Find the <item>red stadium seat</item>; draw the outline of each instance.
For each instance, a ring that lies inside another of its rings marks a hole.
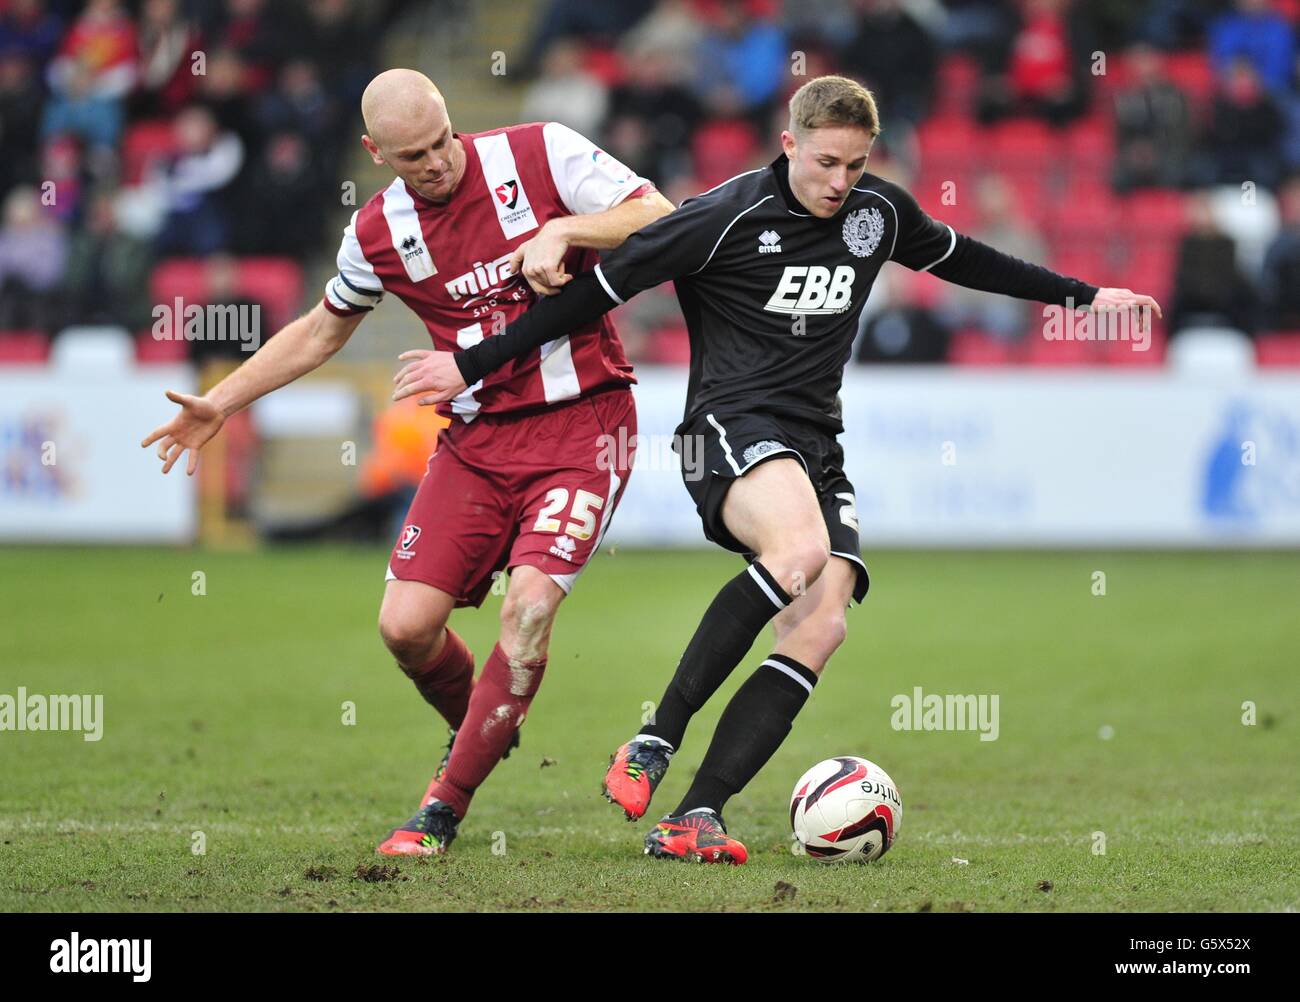
[[[1214,73],[1207,56],[1203,51],[1190,51],[1168,55],[1165,68],[1167,76],[1177,85],[1186,92],[1194,107],[1208,104],[1215,86]]]
[[[205,264],[201,259],[183,258],[171,258],[163,261],[155,267],[150,280],[153,302],[170,304],[176,296],[189,301],[201,302],[206,299],[207,283]]]
[[[684,325],[680,325],[658,329],[651,335],[647,352],[647,361],[654,364],[687,366],[690,362],[690,354],[689,333]]]
[[[1164,322],[1157,320],[1149,336],[1149,345],[1146,351],[1137,351],[1132,341],[1117,341],[1099,342],[1095,345],[1099,361],[1110,366],[1129,368],[1150,368],[1159,367],[1164,364],[1167,338]]]
[[[188,360],[188,344],[184,340],[176,339],[159,340],[154,338],[151,331],[147,330],[135,334],[135,359],[138,364],[179,364]]]
[[[1163,189],[1145,189],[1133,193],[1122,201],[1122,211],[1128,229],[1145,240],[1159,240],[1176,241],[1181,237],[1186,225],[1186,198],[1180,191]]]
[[[965,174],[980,154],[983,138],[973,121],[966,117],[952,116],[931,116],[917,127],[917,137],[924,169],[950,176],[954,170]]]
[[[33,364],[44,364],[48,361],[50,352],[50,337],[41,331],[2,331],[0,335],[0,365]]]
[[[951,364],[970,366],[1002,366],[1010,364],[1015,360],[1015,348],[1012,344],[975,329],[964,329],[954,333],[949,344],[948,359]]]
[[[1000,170],[1022,174],[1040,174],[1050,170],[1053,165],[1060,162],[1063,144],[1062,134],[1052,130],[1045,124],[1035,119],[1015,119],[995,126],[985,133],[985,140],[981,147],[986,162]]]
[[[298,263],[289,258],[260,257],[243,259],[239,263],[239,290],[251,299],[264,305],[267,315],[263,321],[263,337],[269,336],[296,316],[302,305],[304,286],[302,270]]]
[[[698,129],[692,140],[692,153],[695,164],[695,173],[708,189],[746,170],[758,147],[758,140],[752,125],[741,120],[717,120],[705,124]]]
[[[1104,177],[1114,152],[1114,136],[1112,120],[1106,114],[1094,114],[1071,125],[1065,135],[1065,151],[1072,171],[1076,173],[1083,167],[1101,172]]]
[[[1022,360],[1026,365],[1041,366],[1061,366],[1066,367],[1092,364],[1098,360],[1092,342],[1071,340],[1048,340],[1035,330],[1026,338]]]
[[[169,156],[175,150],[175,137],[171,121],[141,121],[127,129],[124,137],[122,149],[123,183],[128,186],[138,184],[146,178],[155,164]]]
[[[257,257],[238,260],[237,290],[239,294],[263,305],[265,312],[262,323],[263,339],[293,319],[302,304],[303,278],[301,267],[293,259],[274,257]],[[207,263],[202,259],[175,258],[165,260],[155,268],[151,278],[151,292],[155,302],[171,303],[177,296],[189,302],[204,303],[208,297]]]
[[[971,97],[977,92],[980,73],[979,67],[975,60],[965,54],[946,55],[939,66],[935,91],[935,115],[948,119],[969,120],[971,109]]]
[[[616,87],[625,80],[626,74],[623,63],[617,51],[607,47],[594,46],[587,48],[583,56],[583,69],[607,87]]]
[[[1276,367],[1300,367],[1300,331],[1261,334],[1256,339],[1256,359],[1259,366]]]
[[[1121,204],[1111,189],[1106,177],[1098,175],[1072,178],[1061,203],[1049,218],[1048,236],[1056,243],[1071,241],[1085,234],[1099,239],[1103,237],[1114,239],[1115,235],[1124,232]]]
[[[907,302],[930,310],[937,306],[946,293],[948,285],[930,272],[914,272],[910,270],[904,270],[906,295]]]

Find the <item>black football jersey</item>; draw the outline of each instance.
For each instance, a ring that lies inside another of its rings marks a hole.
[[[712,411],[757,410],[813,422],[835,433],[842,431],[837,397],[857,329],[858,317],[882,265],[891,259],[915,270],[929,270],[951,254],[958,238],[952,228],[929,217],[904,188],[865,172],[835,216],[826,220],[808,214],[788,188],[788,159],[783,155],[767,167],[743,174],[686,201],[674,212],[632,234],[619,248],[604,255],[596,274],[606,293],[619,302],[671,278],[689,331],[691,355],[685,422]]]

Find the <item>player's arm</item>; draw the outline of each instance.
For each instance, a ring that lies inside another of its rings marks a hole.
[[[560,217],[548,221],[535,237],[517,247],[510,260],[510,268],[525,277],[533,291],[544,296],[554,295],[574,278],[566,272],[563,259],[570,247],[609,250],[620,246],[629,235],[673,211],[673,205],[653,187],[644,186],[643,190],[633,194],[612,208],[600,212]]]
[[[1148,308],[1161,317],[1161,308],[1153,297],[1118,288],[1100,288],[1004,253],[933,219],[924,213],[911,195],[897,186],[890,186],[890,197],[899,212],[899,233],[892,259],[914,270],[931,272],[941,279],[972,289],[1070,308],[1132,310],[1141,324],[1145,321]]]
[[[672,204],[648,181],[602,151],[576,131],[552,121],[543,127],[543,141],[550,173],[561,201],[571,214],[547,221],[534,237],[517,247],[510,260],[510,270],[522,274],[537,295],[552,295],[574,278],[564,269],[563,258],[572,246],[606,251],[618,247],[631,234],[673,210]]]
[[[143,439],[142,448],[158,443],[157,451],[166,475],[185,450],[189,452],[187,474],[192,476],[198,466],[198,451],[219,431],[227,417],[250,405],[253,401],[315,369],[334,355],[346,342],[363,318],[383,297],[383,288],[367,260],[356,235],[356,212],[345,231],[337,259],[338,273],[327,285],[324,298],[311,311],[284,327],[236,370],[201,397],[167,391],[167,397],[182,408],[179,414]]]
[[[400,358],[409,363],[395,376],[395,401],[419,393],[421,406],[449,400],[496,369],[588,324],[643,290],[699,271],[706,266],[736,214],[735,207],[715,199],[700,197],[686,200],[680,208],[628,236],[622,245],[604,257],[596,268],[571,280],[559,294],[542,298],[500,334],[485,338],[477,345],[455,353],[419,350],[403,353]]]
[[[201,397],[166,390],[166,397],[182,409],[172,420],[156,429],[141,442],[145,449],[156,442],[165,475],[185,451],[189,452],[187,474],[192,475],[197,468],[199,450],[220,430],[226,419],[261,397],[317,368],[334,355],[346,342],[366,314],[338,315],[319,303],[312,310],[284,327],[236,370]]]

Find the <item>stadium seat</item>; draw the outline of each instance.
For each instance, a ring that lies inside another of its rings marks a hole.
[[[1111,341],[1099,342],[1094,345],[1097,362],[1118,368],[1143,369],[1160,367],[1164,364],[1166,343],[1163,325],[1157,322],[1151,334],[1147,350],[1143,351],[1136,350],[1132,341]]]
[[[684,325],[660,328],[651,334],[647,351],[647,361],[654,364],[687,366],[690,362],[690,348],[688,331]]]
[[[172,122],[163,120],[143,121],[131,126],[126,132],[123,140],[122,157],[123,183],[128,186],[136,185],[144,181],[156,164],[170,155],[175,150],[175,138]]]
[[[951,54],[944,57],[938,67],[934,114],[934,118],[960,120],[969,123],[971,110],[971,98],[977,91],[981,71],[978,64],[972,57],[962,54]]]
[[[1143,239],[1157,241],[1178,241],[1186,226],[1186,198],[1180,191],[1165,189],[1143,189],[1130,195],[1120,201],[1122,215],[1127,222],[1129,231]]]
[[[1259,335],[1256,339],[1255,346],[1257,363],[1263,367],[1300,367],[1300,331],[1274,332]]]
[[[1105,176],[1114,153],[1114,135],[1112,120],[1104,114],[1093,114],[1072,124],[1065,133],[1065,151],[1071,170],[1087,169]]]
[[[1025,365],[1067,367],[1092,364],[1098,361],[1093,343],[1085,341],[1067,340],[1048,340],[1035,330],[1025,340],[1021,360]]]
[[[707,123],[699,128],[692,139],[692,153],[695,165],[695,174],[708,189],[746,170],[758,147],[758,141],[754,129],[749,123],[738,120],[718,120]]]
[[[621,58],[617,50],[603,46],[589,46],[583,54],[583,70],[609,88],[619,86],[626,78],[626,72]]]
[[[276,257],[253,257],[239,260],[237,268],[237,290],[239,294],[263,305],[266,311],[262,324],[264,338],[294,318],[302,303],[304,285],[301,267],[293,259]],[[177,296],[188,302],[205,303],[208,297],[207,264],[202,258],[173,258],[164,261],[155,268],[151,278],[151,293],[157,303],[171,303]]]
[[[35,364],[43,364],[48,361],[50,353],[50,338],[42,331],[0,331],[0,365]]]
[[[968,366],[1002,366],[1010,364],[1015,361],[1016,352],[1013,344],[975,329],[963,329],[954,333],[950,341],[947,360],[952,364]]]
[[[1044,174],[1060,162],[1064,144],[1062,133],[1053,131],[1044,123],[1035,119],[1014,119],[993,127],[986,132],[982,151],[985,161],[999,170],[1015,174]]]
[[[907,302],[928,309],[936,308],[947,293],[949,285],[930,272],[916,272],[904,270],[904,284]]]
[[[188,258],[172,258],[162,261],[153,271],[150,278],[151,294],[154,302],[168,304],[178,297],[188,301],[202,302],[206,299],[207,281],[204,260]]]
[[[972,160],[981,148],[982,137],[973,121],[966,117],[952,116],[931,116],[917,127],[917,139],[920,149],[922,163],[925,170],[950,176],[954,170],[964,174],[972,167]]]
[[[240,291],[251,299],[263,304],[267,313],[263,323],[263,335],[268,336],[292,320],[301,308],[304,292],[304,281],[301,266],[290,258],[258,257],[241,259],[238,270]]]
[[[135,359],[138,364],[179,364],[188,361],[188,344],[182,339],[155,339],[149,329],[135,334]]]
[[[133,362],[134,348],[129,332],[119,326],[107,325],[86,325],[65,328],[54,341],[50,356],[50,363],[56,367],[84,369],[111,379],[112,370],[128,368]]]
[[[1184,328],[1170,344],[1167,353],[1170,369],[1182,376],[1219,379],[1249,374],[1255,367],[1255,347],[1242,331],[1220,327]]]
[[[1165,66],[1165,71],[1170,80],[1186,92],[1194,107],[1207,105],[1212,95],[1215,83],[1213,70],[1204,51],[1189,51],[1168,55]]]

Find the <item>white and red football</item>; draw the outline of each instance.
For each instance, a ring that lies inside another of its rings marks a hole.
[[[790,820],[795,837],[807,855],[820,862],[870,862],[882,856],[892,845],[901,827],[902,803],[897,787],[887,773],[869,760],[850,756],[840,756],[820,762],[802,775],[795,785],[790,804]]]

